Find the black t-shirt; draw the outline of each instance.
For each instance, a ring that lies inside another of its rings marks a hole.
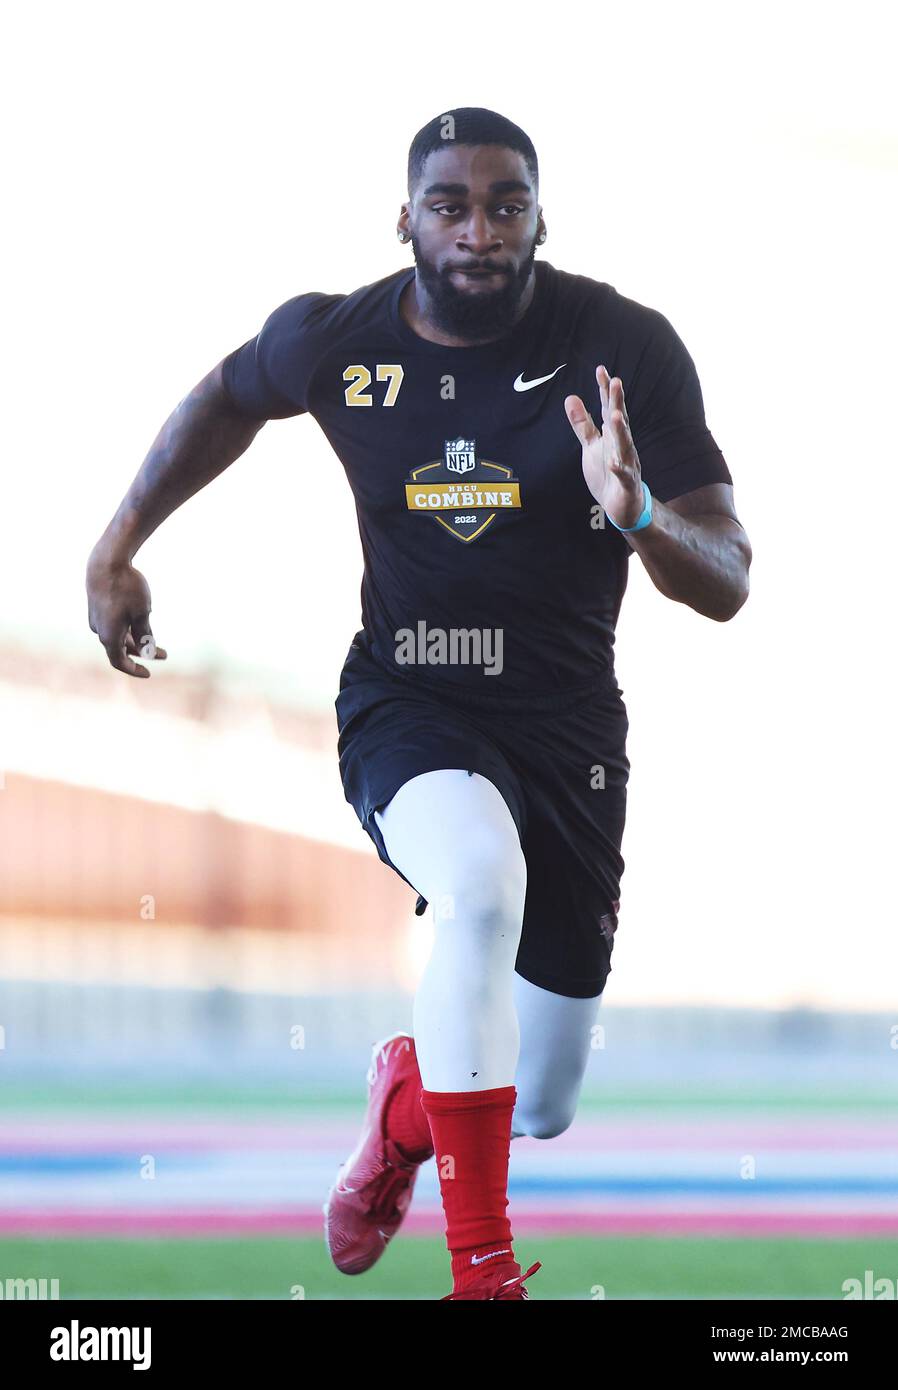
[[[582,475],[581,448],[563,409],[565,395],[578,394],[602,428],[596,366],[622,379],[631,431],[652,496],[664,502],[709,483],[733,481],[705,421],[702,395],[693,360],[664,315],[619,294],[613,286],[535,262],[535,291],[527,312],[509,334],[483,346],[447,347],[422,339],[401,318],[398,299],[415,271],[406,268],[349,294],[301,293],[273,311],[258,334],[224,359],[224,384],[237,409],[260,419],[312,414],[342,462],[355,498],[364,558],[361,640],[381,666],[402,678],[488,700],[589,691],[613,666],[614,630],[626,584],[630,546],[601,513]]]

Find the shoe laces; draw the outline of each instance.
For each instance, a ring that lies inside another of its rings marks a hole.
[[[501,1283],[493,1294],[489,1296],[489,1301],[519,1301],[529,1299],[529,1292],[524,1286],[524,1281],[541,1268],[541,1262],[535,1262],[526,1272]],[[458,1301],[466,1295],[453,1292],[445,1296],[441,1301]]]
[[[372,1214],[379,1219],[387,1219],[397,1213],[398,1209],[397,1203],[403,1189],[407,1187],[409,1178],[408,1171],[401,1168],[395,1167],[381,1179],[376,1200],[372,1205]]]
[[[493,1296],[493,1301],[518,1300],[524,1300],[529,1299],[529,1291],[524,1286],[524,1282],[541,1267],[541,1262],[535,1262],[526,1272],[502,1284]]]

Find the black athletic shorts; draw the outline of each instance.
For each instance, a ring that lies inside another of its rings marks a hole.
[[[341,676],[340,693],[336,701],[340,771],[345,794],[376,847],[381,860],[409,882],[390,860],[373,813],[381,810],[407,780],[428,771],[453,767],[479,773],[496,784],[514,818],[528,869],[522,936],[516,964],[517,973],[538,986],[569,997],[593,997],[603,990],[608,973],[620,905],[621,851],[630,765],[626,755],[628,716],[612,669],[588,690],[524,701],[509,697],[437,691],[424,679],[398,675],[381,666],[362,631],[352,642]],[[420,893],[416,912],[428,906]]]

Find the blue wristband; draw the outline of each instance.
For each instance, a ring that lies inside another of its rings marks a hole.
[[[646,482],[642,479],[642,484],[644,499],[644,508],[635,525],[628,528],[619,527],[608,515],[608,519],[620,532],[634,532],[643,529],[652,521],[653,513],[653,503],[652,496]]]

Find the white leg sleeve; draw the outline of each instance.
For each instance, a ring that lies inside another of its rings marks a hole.
[[[375,814],[390,859],[432,907],[436,941],[414,1001],[414,1036],[424,1088],[449,1092],[485,1090],[514,1084],[519,1047],[519,1034],[513,992],[526,889],[526,866],[515,822],[500,791],[486,777],[460,769],[443,769],[419,775],[403,785],[383,810]]]
[[[552,1138],[567,1129],[573,1120],[592,1044],[593,1034],[601,996],[584,999],[566,997],[538,987],[516,974],[514,980],[514,994],[521,1035],[520,1053],[516,1077],[517,1101],[513,1116],[512,1137],[527,1135],[539,1138]]]

